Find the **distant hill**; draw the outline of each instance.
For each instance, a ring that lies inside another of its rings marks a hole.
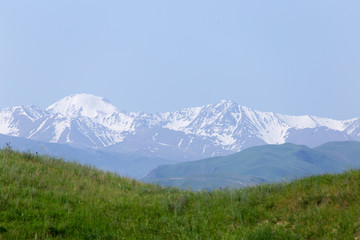
[[[215,239],[278,240],[327,239],[359,239],[360,235],[360,171],[349,171],[339,175],[327,174],[281,184],[267,184],[235,190],[193,191],[168,188],[142,183],[133,179],[120,177],[115,174],[45,156],[39,156],[29,153],[22,153],[6,148],[0,151],[0,239]],[[303,147],[287,145],[282,147],[289,154],[296,153],[292,147],[301,151]],[[300,158],[309,161],[308,157],[300,152]],[[333,148],[328,145],[326,149]]]
[[[201,160],[161,166],[151,171],[144,179],[146,182],[158,183],[167,186],[177,186],[183,188],[190,188],[194,189],[228,187],[241,187],[258,183],[282,181],[316,174],[335,173],[339,173],[347,169],[360,167],[360,143],[348,141],[346,142],[335,142],[327,143],[318,147],[312,148],[302,145],[298,145],[287,143],[279,145],[270,145],[258,146],[246,149],[238,153],[227,156],[210,158]]]

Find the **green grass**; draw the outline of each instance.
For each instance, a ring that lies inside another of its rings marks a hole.
[[[360,171],[349,171],[343,174],[316,176],[288,183],[263,185],[236,190],[220,190],[195,192],[146,184],[89,167],[67,162],[49,157],[35,156],[29,153],[20,153],[7,148],[0,151],[0,239],[356,239],[360,237]]]

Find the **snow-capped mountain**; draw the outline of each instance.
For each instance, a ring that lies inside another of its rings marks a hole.
[[[134,113],[121,111],[104,98],[88,94],[76,94],[64,98],[53,104],[44,110],[34,106],[6,108],[0,111],[0,134],[19,137],[48,142],[68,144],[76,147],[100,149],[119,152],[135,153],[150,156],[181,160],[191,160],[237,152],[248,147],[265,144],[278,144],[289,142],[307,145],[311,147],[330,141],[353,140],[360,140],[360,118],[340,121],[331,119],[312,116],[295,116],[259,111],[239,105],[231,101],[222,101],[204,106],[183,109],[175,112],[155,113],[151,114],[141,113]]]

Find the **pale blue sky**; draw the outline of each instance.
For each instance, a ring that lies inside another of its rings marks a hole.
[[[35,105],[45,107],[65,96],[75,93],[88,93],[107,97],[113,104],[126,111],[142,111],[149,112],[170,111],[192,106],[198,106],[226,99],[260,110],[299,115],[306,114],[342,119],[360,116],[360,1],[319,0],[283,1],[183,1],[123,1],[63,0],[59,1],[41,0],[0,1],[0,108],[18,105]]]

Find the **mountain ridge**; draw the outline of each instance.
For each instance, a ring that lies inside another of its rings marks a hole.
[[[58,101],[44,109],[33,106],[20,106],[2,109],[0,113],[0,134],[56,143],[64,143],[75,147],[101,149],[122,152],[131,143],[133,151],[148,156],[159,156],[163,158],[182,160],[192,160],[215,156],[219,156],[237,152],[249,147],[267,144],[279,144],[290,142],[315,146],[330,141],[351,140],[360,141],[360,117],[347,120],[336,120],[307,115],[297,116],[268,112],[263,112],[239,105],[229,100],[222,100],[217,103],[198,107],[185,108],[177,111],[157,113],[129,112],[121,111],[104,98],[88,94],[73,94]],[[172,157],[171,151],[177,152],[176,156]]]

